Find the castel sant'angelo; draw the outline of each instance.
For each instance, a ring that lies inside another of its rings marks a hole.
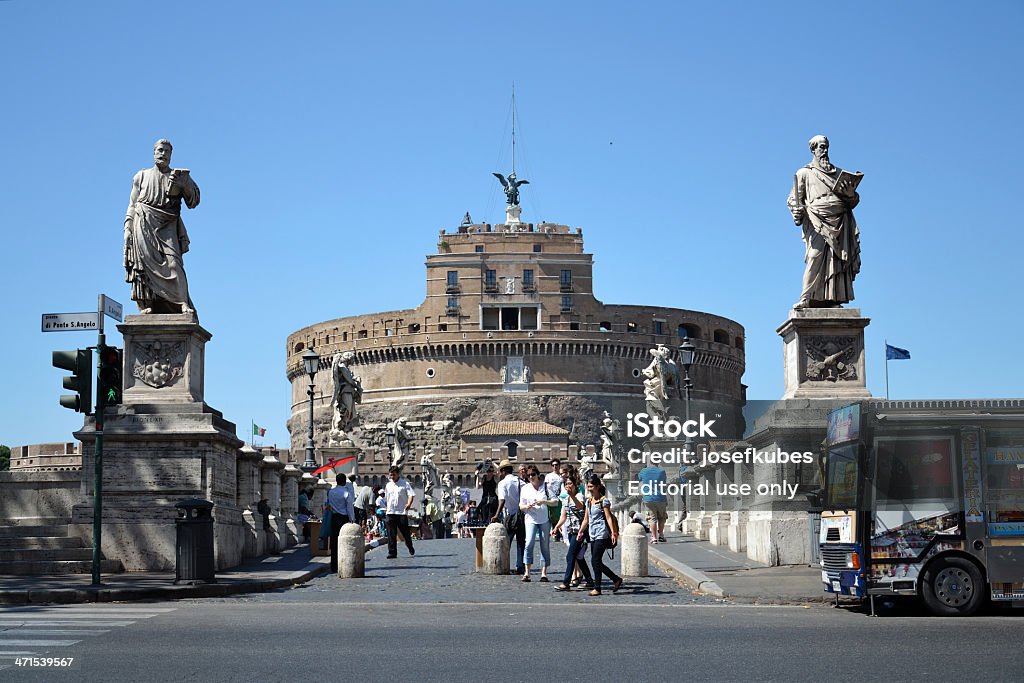
[[[718,315],[682,308],[604,304],[595,296],[592,255],[585,252],[582,229],[559,224],[521,222],[519,204],[510,197],[505,224],[480,224],[467,218],[454,231],[440,230],[436,253],[426,256],[426,298],[418,307],[351,316],[312,324],[288,336],[286,373],[292,387],[291,437],[293,454],[302,452],[308,427],[308,383],[301,356],[311,346],[321,357],[314,402],[314,430],[317,447],[327,446],[332,416],[331,362],[335,353],[353,352],[349,367],[361,380],[363,391],[356,427],[348,432],[361,452],[358,473],[382,482],[389,465],[385,435],[391,423],[401,417],[413,443],[410,475],[416,481],[420,454],[429,448],[440,471],[451,471],[455,485],[471,485],[474,466],[485,458],[540,462],[556,457],[572,461],[597,442],[604,411],[622,422],[629,411],[643,410],[642,370],[652,361],[650,350],[664,343],[676,356],[679,343],[686,337],[698,348],[691,373],[694,385],[692,410],[718,416],[719,437],[740,436],[742,430],[744,330],[738,323]]]

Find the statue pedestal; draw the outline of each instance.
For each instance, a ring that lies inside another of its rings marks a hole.
[[[203,402],[204,343],[212,337],[191,315],[175,314],[128,315],[124,324],[118,326],[125,340],[124,404],[106,409],[103,445],[103,554],[108,558],[121,560],[127,570],[171,571],[175,567],[176,503],[189,497],[213,501],[215,557],[217,569],[238,565],[242,559],[248,526],[237,503],[239,488],[238,474],[241,440],[237,438],[235,425]],[[71,532],[91,543],[93,511],[93,478],[96,434],[94,418],[87,418],[84,427],[74,435],[83,442],[83,466],[82,501],[73,507]]]
[[[777,330],[784,343],[785,381],[784,399],[802,398],[847,399],[869,398],[870,394],[866,387],[864,341],[864,330],[871,320],[860,316],[860,309],[825,308],[792,310],[789,317]]]
[[[155,403],[202,403],[204,394],[204,375],[205,343],[211,339],[211,334],[199,325],[194,314],[127,315],[124,323],[118,326],[124,337],[124,384],[123,401],[125,405]]]
[[[521,222],[520,215],[521,217],[521,206],[515,205],[517,206],[506,206],[506,223],[509,227],[514,229],[514,226],[518,226]]]

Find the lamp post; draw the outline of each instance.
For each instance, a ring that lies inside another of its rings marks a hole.
[[[683,388],[684,392],[685,419],[687,423],[691,419],[690,412],[690,401],[693,385],[689,373],[690,369],[694,363],[696,346],[686,337],[679,348],[680,362],[684,370]],[[688,454],[686,458],[692,458],[694,451],[692,437],[687,433],[684,444],[684,452]],[[687,513],[685,499],[680,489],[680,523]],[[680,484],[684,483],[681,478]]]
[[[387,446],[387,456],[390,470],[390,463],[392,462],[393,452],[393,447],[395,443],[396,439],[394,432],[389,428],[385,435],[385,439]]]
[[[311,472],[316,469],[315,454],[315,448],[313,439],[314,433],[314,412],[313,403],[315,391],[314,378],[319,368],[320,357],[311,346],[302,356],[305,372],[309,379],[309,386],[307,392],[309,399],[309,421],[308,432],[305,450],[305,461],[301,469],[307,472]]]

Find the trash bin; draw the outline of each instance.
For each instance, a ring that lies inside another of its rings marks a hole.
[[[215,583],[214,542],[212,510],[214,506],[212,502],[201,499],[187,499],[174,504],[178,511],[176,534],[176,577],[174,583]]]

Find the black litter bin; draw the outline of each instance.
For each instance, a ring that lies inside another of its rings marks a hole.
[[[213,520],[212,516],[213,502],[201,499],[188,499],[175,504],[178,511],[176,534],[176,577],[174,583],[215,583]]]

